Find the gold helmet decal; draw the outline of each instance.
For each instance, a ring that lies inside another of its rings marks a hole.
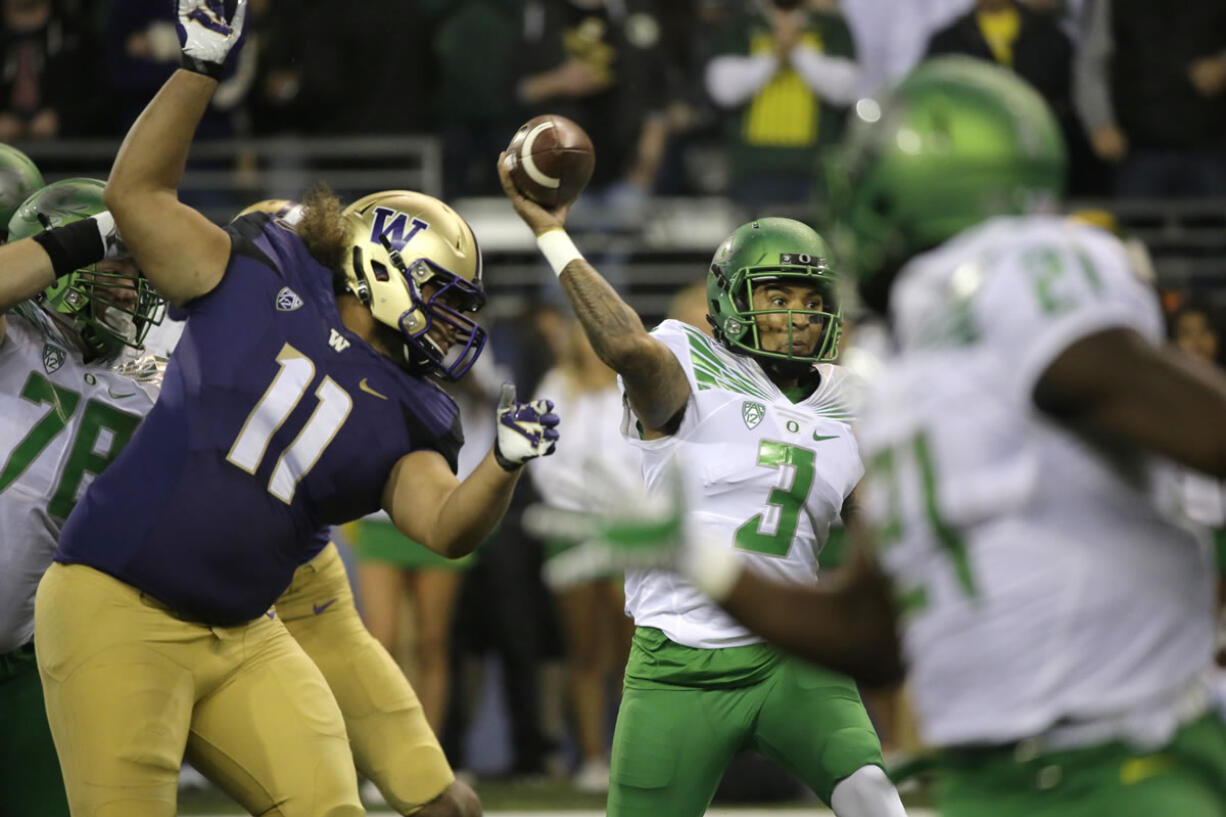
[[[398,331],[404,340],[406,360],[456,380],[470,368],[484,346],[485,333],[470,316],[484,305],[482,256],[470,226],[452,209],[433,197],[411,191],[397,190],[369,194],[344,209],[349,235],[349,249],[343,261],[346,289],[370,308],[375,320]]]

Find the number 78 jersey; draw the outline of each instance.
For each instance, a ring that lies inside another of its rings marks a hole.
[[[1061,721],[1086,721],[1141,709],[1152,722],[1165,716],[1161,707],[1207,667],[1213,654],[1212,571],[1205,544],[1173,521],[1174,497],[1163,496],[1162,464],[1140,452],[1088,439],[1041,413],[1033,403],[1034,386],[1049,365],[1078,340],[1108,329],[1131,329],[1156,345],[1163,342],[1161,317],[1153,291],[1133,274],[1121,243],[1105,232],[1046,217],[995,219],[912,261],[902,272],[891,294],[898,353],[871,385],[858,428],[868,468],[861,504],[875,532],[879,560],[892,580],[902,621],[903,645],[922,737],[929,745],[1001,744],[1032,736]]]
[[[118,455],[154,401],[164,365],[153,358],[128,356],[112,364],[83,364],[79,353],[40,310],[29,303],[7,315],[7,333],[0,349],[0,655],[28,642],[33,634],[33,607],[36,585],[52,559],[61,525],[87,486]]]
[[[677,357],[692,389],[678,432],[656,440],[643,440],[629,407],[623,418],[622,435],[643,451],[643,474],[649,491],[657,490],[666,464],[675,458],[693,481],[691,523],[708,538],[737,550],[761,572],[785,581],[806,585],[817,583],[817,557],[844,503],[864,472],[851,426],[858,382],[846,369],[820,364],[821,383],[813,394],[796,404],[785,396],[751,357],[738,355],[686,324],[668,319],[651,333]],[[672,641],[696,648],[723,648],[761,642],[676,573],[661,570],[629,571],[626,577],[627,611],[639,626],[659,627]]]

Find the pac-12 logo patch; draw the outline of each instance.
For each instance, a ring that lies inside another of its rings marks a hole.
[[[50,343],[45,343],[42,352],[42,360],[46,374],[51,374],[58,370],[63,364],[66,358],[66,352],[62,349]]]
[[[759,402],[751,401],[745,401],[742,406],[742,413],[743,419],[748,429],[752,430],[761,422],[765,414],[765,406]]]
[[[277,294],[275,301],[277,310],[287,312],[296,310],[303,305],[303,301],[293,290],[288,287],[282,287]]]

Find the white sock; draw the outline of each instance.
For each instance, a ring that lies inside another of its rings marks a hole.
[[[907,817],[896,789],[879,766],[870,765],[862,767],[838,783],[833,789],[830,804],[837,817]]]

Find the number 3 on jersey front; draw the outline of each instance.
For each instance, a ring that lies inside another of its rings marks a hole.
[[[228,461],[253,475],[263,460],[272,436],[294,410],[314,379],[315,367],[312,361],[287,343],[276,357],[280,369],[260,400],[245,421],[227,456]],[[291,503],[298,483],[305,477],[334,438],[347,418],[352,407],[352,397],[326,374],[314,393],[319,403],[297,436],[280,456],[269,480],[268,491],[287,504]]]
[[[778,469],[788,465],[793,472],[790,488],[772,488],[766,503],[778,509],[777,519],[773,534],[769,532],[768,512],[757,514],[738,528],[735,538],[736,548],[782,557],[787,555],[796,532],[799,516],[813,482],[815,471],[816,451],[772,440],[763,440],[758,447],[758,466]]]

